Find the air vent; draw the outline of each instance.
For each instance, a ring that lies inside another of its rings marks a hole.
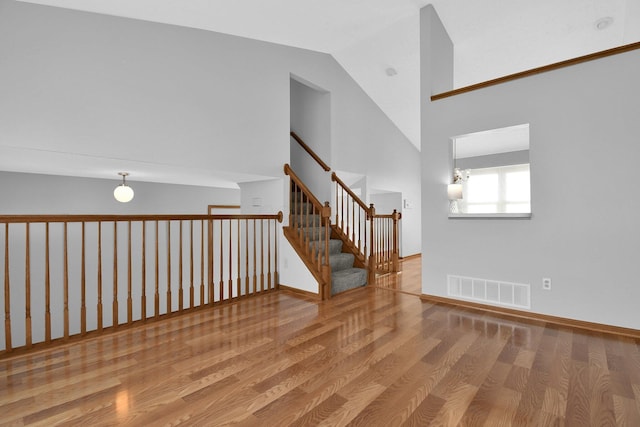
[[[530,284],[524,284],[469,277],[452,275],[447,275],[448,289],[448,296],[488,304],[516,308],[530,309],[531,305],[530,300]]]

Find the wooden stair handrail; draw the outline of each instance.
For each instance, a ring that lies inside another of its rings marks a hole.
[[[362,209],[366,211],[369,216],[373,215],[372,214],[372,210],[338,177],[334,171],[331,176],[331,180],[338,183],[354,200]]]
[[[331,168],[312,150],[295,132],[291,131],[290,136],[294,138],[303,149],[327,172],[331,170]]]
[[[325,206],[317,199],[312,192],[302,181],[295,173],[288,164],[284,164],[284,173],[290,177],[296,184],[299,187],[305,192],[309,200],[314,206],[320,210]]]

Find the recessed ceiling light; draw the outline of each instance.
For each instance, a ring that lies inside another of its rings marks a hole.
[[[597,30],[603,30],[607,28],[613,24],[614,19],[611,17],[604,17],[597,20],[594,25]]]
[[[397,70],[395,68],[391,67],[390,67],[385,70],[387,76],[391,77],[396,75],[397,74]]]

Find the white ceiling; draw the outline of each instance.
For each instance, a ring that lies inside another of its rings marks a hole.
[[[420,106],[419,89],[419,10],[429,3],[433,4],[454,43],[454,85],[459,87],[570,58],[640,40],[640,0],[432,0],[241,0],[19,0],[40,4],[209,30],[329,53],[343,66],[416,147],[420,148]],[[604,16],[613,18],[612,26],[598,31],[594,24]],[[251,177],[223,177],[222,181],[242,181]],[[389,67],[395,69],[397,74],[389,77],[386,72]]]

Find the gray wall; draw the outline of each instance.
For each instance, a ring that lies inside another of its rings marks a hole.
[[[291,129],[327,164],[331,167],[331,132],[330,111],[331,99],[330,94],[313,88],[292,78],[291,80],[290,105]],[[300,144],[291,137],[290,166],[321,202],[331,200],[331,188],[330,173],[326,172],[300,145]]]
[[[427,27],[430,46],[432,50],[432,54],[430,57],[434,59],[429,62],[430,86],[433,93],[442,93],[453,89],[454,73],[454,46],[443,24],[435,11],[433,5],[426,5],[421,16],[421,22],[428,21]]]
[[[512,165],[525,164],[529,163],[529,150],[517,151],[481,156],[461,158],[457,159],[456,166],[461,169],[476,169]]]
[[[633,192],[640,127],[637,117],[640,110],[640,53],[634,51],[431,102],[430,73],[422,71],[422,137],[423,293],[446,296],[446,275],[451,274],[531,284],[532,312],[640,329],[638,313],[640,265],[640,229],[637,218],[640,210],[640,200]],[[446,188],[451,176],[450,141],[451,136],[519,124],[530,123],[530,143],[532,216],[531,220],[448,220]],[[552,277],[552,291],[542,291],[542,277]],[[436,51],[423,44],[421,53],[424,58]],[[422,32],[428,32],[428,20],[423,8]]]
[[[135,192],[134,199],[128,203],[117,202],[113,196],[113,189],[122,182],[115,179],[111,180],[6,172],[0,171],[0,215],[39,214],[206,214],[208,204],[231,205],[240,205],[240,190],[218,188],[126,181]]]

